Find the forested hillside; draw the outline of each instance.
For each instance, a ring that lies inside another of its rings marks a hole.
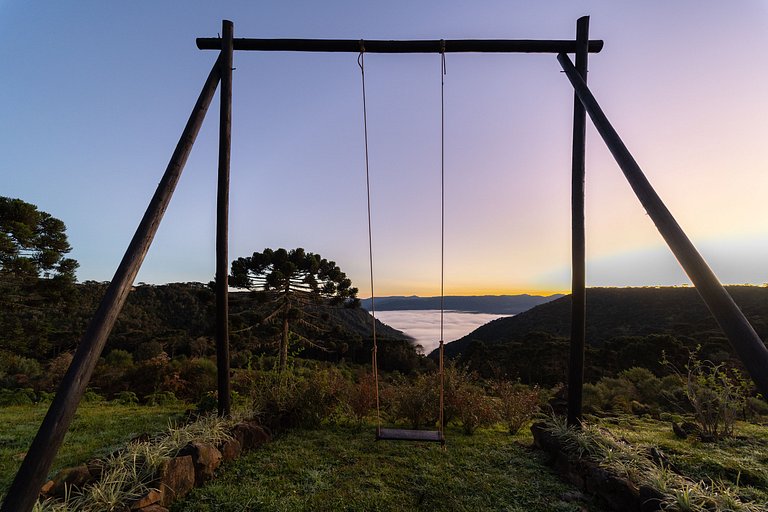
[[[149,350],[156,353],[158,347],[172,358],[178,355],[199,356],[212,353],[215,312],[215,296],[209,286],[201,283],[174,283],[163,285],[139,285],[132,290],[105,348],[105,354],[115,348],[134,354]],[[0,309],[0,350],[38,360],[47,360],[61,353],[74,350],[106,289],[107,283],[87,282],[71,286],[66,292],[50,298],[31,296],[17,300],[15,306]],[[313,313],[316,318],[312,338],[316,338],[324,350],[305,351],[321,358],[358,356],[367,361],[370,355],[365,346],[371,330],[370,315],[360,308],[326,307],[317,306]],[[268,353],[274,341],[274,325],[261,325],[264,315],[257,296],[248,292],[230,293],[231,329],[231,345],[234,353],[247,350],[252,354]],[[381,337],[399,341],[400,351],[409,348],[406,335],[379,322],[376,331]],[[307,331],[297,324],[296,333],[311,337]]]
[[[641,366],[663,373],[662,352],[677,365],[683,365],[689,351],[701,344],[703,356],[716,361],[730,361],[736,365],[729,344],[695,289],[684,287],[660,287],[656,288],[592,288],[587,291],[587,378],[592,381],[634,366]],[[460,358],[484,374],[501,373],[519,377],[524,381],[550,383],[561,381],[565,378],[570,331],[571,299],[567,296],[509,318],[501,318],[479,328],[463,338],[446,345],[446,356]],[[768,338],[768,287],[729,286],[728,290],[761,337]]]

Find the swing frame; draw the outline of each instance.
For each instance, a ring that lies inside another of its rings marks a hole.
[[[216,338],[219,415],[230,415],[228,304],[228,212],[231,133],[232,64],[234,51],[360,52],[360,40],[264,39],[234,39],[233,22],[223,19],[221,38],[199,38],[196,45],[202,50],[219,50],[219,55],[211,70],[158,186],[101,302],[79,344],[73,359],[8,491],[0,512],[28,512],[32,509],[84,393],[94,369],[166,210],[216,90],[221,81],[216,244]],[[367,53],[443,53],[462,52],[507,53],[554,53],[574,89],[572,168],[572,317],[568,388],[568,424],[580,426],[584,359],[585,318],[584,171],[586,120],[587,113],[650,217],[715,318],[761,393],[768,397],[768,349],[663,203],[605,115],[586,84],[588,54],[600,52],[604,41],[588,39],[589,16],[578,18],[576,39],[572,40],[481,40],[365,41]],[[568,53],[575,53],[575,65],[569,60]]]

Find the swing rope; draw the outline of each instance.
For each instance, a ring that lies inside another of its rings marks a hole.
[[[364,42],[361,38],[360,43],[360,52],[358,58],[358,62],[361,72],[364,131],[365,160],[367,205],[368,241],[370,276],[371,300],[372,332],[373,339],[372,360],[372,369],[374,377],[376,407],[377,427],[377,433],[381,428],[381,422],[378,375],[377,356],[378,349],[377,344],[375,303],[373,254],[372,245],[371,196],[369,158],[369,151],[367,121],[367,110],[366,97],[364,56],[365,52]]]
[[[440,67],[441,83],[441,237],[440,316],[439,365],[439,427],[438,432],[419,432],[395,429],[389,429],[387,437],[382,436],[379,388],[378,361],[378,346],[376,328],[372,235],[371,195],[366,93],[365,82],[365,66],[364,62],[365,50],[364,41],[360,39],[360,52],[358,58],[358,65],[361,71],[364,132],[368,235],[368,241],[370,276],[372,329],[373,342],[372,355],[372,369],[374,377],[377,426],[377,439],[421,440],[438,441],[444,444],[444,305],[445,291],[444,286],[445,240],[445,97],[444,93],[446,68],[445,55],[445,41],[441,39],[441,63]]]
[[[445,40],[441,40],[441,154],[441,286],[440,319],[439,362],[440,393],[439,416],[439,426],[440,436],[444,438],[444,299],[445,295],[444,284],[445,252],[445,97],[444,93],[445,85],[446,66],[445,53]]]

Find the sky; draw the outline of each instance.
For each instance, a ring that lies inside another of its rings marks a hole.
[[[602,1],[350,1],[18,2],[0,0],[0,156],[0,195],[20,198],[65,221],[80,280],[110,280],[160,178],[217,53],[196,49],[195,37],[216,37],[225,18],[234,21],[235,37],[386,39],[573,39],[577,17],[591,15],[590,38],[605,40],[603,52],[590,55],[589,83],[598,101],[666,205],[724,283],[768,283],[768,216],[764,215],[768,186],[768,123],[767,68],[761,64],[768,42],[768,2],[751,0],[734,3],[696,0]],[[570,285],[570,165],[573,92],[554,55],[447,54],[445,84],[445,292],[449,295],[568,292]],[[356,54],[236,53],[234,59],[230,236],[230,259],[272,247],[302,247],[337,262],[365,297],[370,296],[361,84]],[[440,290],[440,56],[370,54],[365,58],[370,158],[375,295],[438,295]],[[592,125],[587,131],[587,286],[685,285],[689,282],[632,192]],[[219,96],[214,100],[173,199],[136,282],[210,281],[213,277]]]

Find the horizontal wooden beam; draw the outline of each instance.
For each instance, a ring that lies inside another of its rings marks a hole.
[[[576,40],[475,40],[469,39],[453,40],[367,40],[313,39],[269,39],[235,38],[233,42],[234,50],[254,51],[329,52],[348,52],[359,53],[363,47],[367,53],[460,53],[576,53],[577,44]],[[195,42],[200,50],[222,50],[222,38],[198,38]],[[589,40],[588,51],[592,53],[600,52],[604,44],[602,40]]]

